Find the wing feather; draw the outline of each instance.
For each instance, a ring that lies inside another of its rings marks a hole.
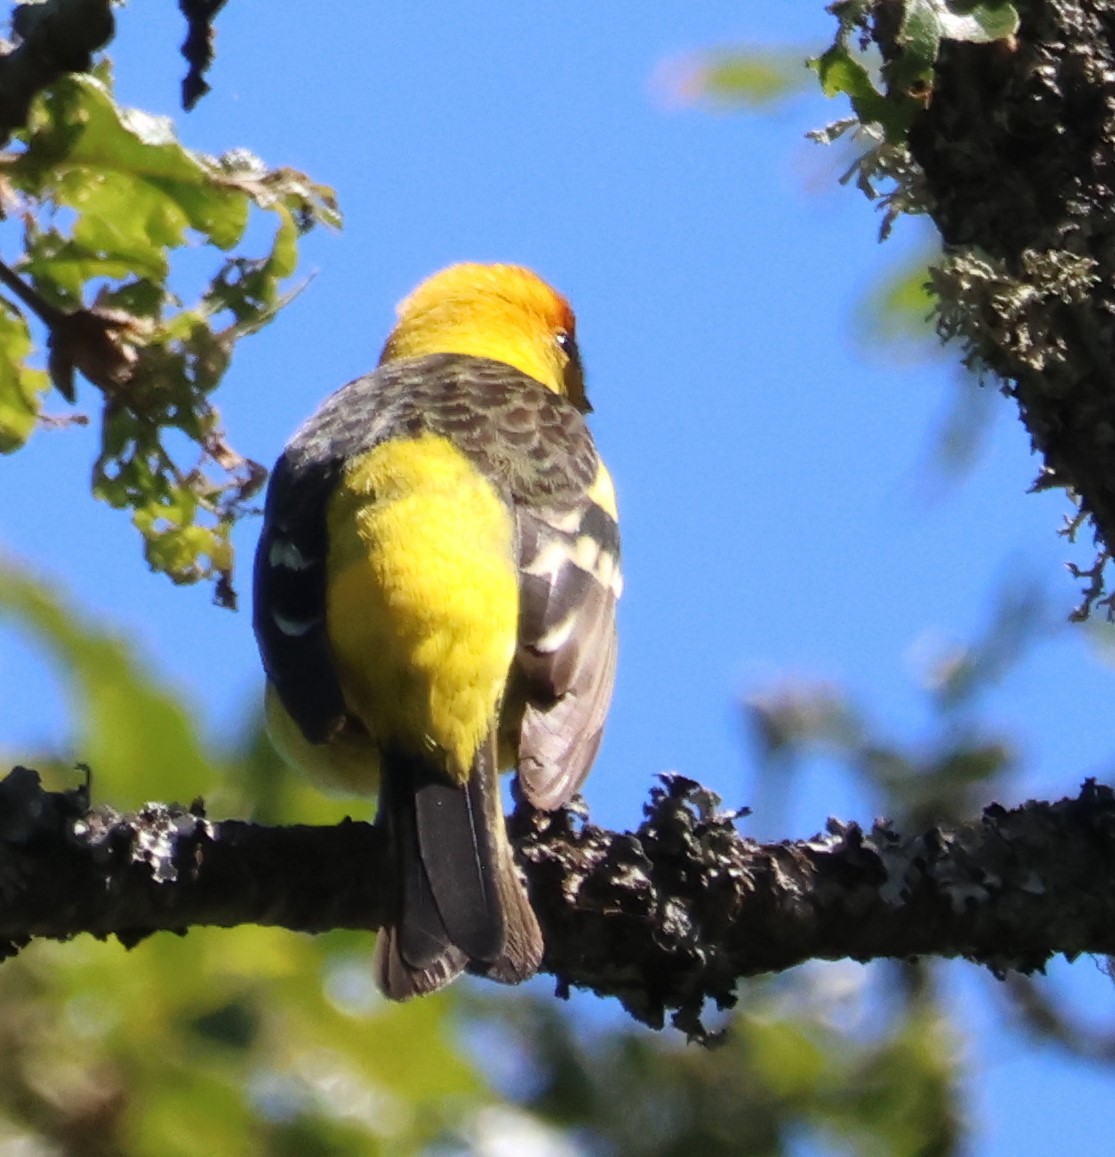
[[[582,785],[598,749],[614,683],[616,652],[615,610],[621,586],[618,529],[614,516],[584,493],[576,503],[517,508],[521,570],[519,636],[516,658],[516,695],[509,700],[515,713],[522,704],[515,744],[520,786],[532,805],[549,810],[567,801]]]

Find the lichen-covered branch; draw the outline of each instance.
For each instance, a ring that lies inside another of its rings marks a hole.
[[[100,937],[115,935],[129,946],[155,930],[183,931],[191,925],[233,926],[246,923],[282,926],[310,933],[341,927],[377,928],[384,918],[384,850],[378,833],[367,824],[346,823],[330,828],[292,827],[276,828],[236,821],[209,822],[198,803],[189,808],[153,803],[125,816],[108,807],[89,808],[86,790],[61,793],[43,792],[37,772],[17,767],[0,784],[0,957],[12,954],[34,937],[64,938],[84,931]]]
[[[1001,973],[1038,971],[1053,954],[1115,953],[1115,794],[1089,781],[1077,798],[1007,810],[994,805],[970,824],[907,835],[877,823],[870,831],[831,820],[827,833],[805,841],[759,844],[738,834],[734,815],[717,811],[714,795],[676,776],[654,790],[636,831],[618,834],[592,826],[576,808],[549,814],[519,808],[510,825],[548,945],[544,965],[564,992],[575,986],[618,997],[633,1016],[656,1027],[672,1012],[676,1025],[698,1036],[705,1003],[729,1007],[738,978],[783,970],[808,960],[927,956],[964,957]],[[156,931],[256,923],[315,933],[331,928],[377,928],[389,910],[391,871],[381,832],[367,823],[347,822],[333,828],[279,827],[207,819],[201,809],[152,804],[129,816],[89,806],[84,792],[46,793],[33,771],[19,768],[0,783],[0,939],[12,954],[34,937],[115,936],[129,945]]]
[[[1115,222],[1110,198],[1115,164],[1115,34],[1109,4],[1085,0],[1032,0],[1018,6],[1022,25],[1010,44],[946,43],[937,64],[932,98],[909,132],[910,150],[924,171],[930,211],[946,242],[948,257],[935,280],[946,324],[958,331],[979,360],[1008,382],[1035,446],[1045,459],[1046,479],[1075,490],[1107,547],[1115,546],[1115,473],[1111,469],[1115,416]]]
[[[1044,464],[1038,485],[1065,487],[1090,517],[1100,544],[1097,567],[1085,573],[1102,576],[1115,545],[1115,344],[1115,219],[1111,192],[1115,169],[1115,25],[1108,0],[1014,0],[975,6],[950,3],[931,7],[908,0],[847,0],[832,7],[845,22],[845,40],[828,55],[843,66],[850,16],[883,53],[885,94],[873,94],[856,73],[857,85],[845,84],[859,115],[886,125],[888,140],[914,162],[899,182],[899,203],[928,212],[944,240],[944,257],[932,275],[942,333],[962,341],[969,364],[993,371],[1019,405],[1021,417]],[[1105,596],[1104,583],[1092,583],[1078,612],[1081,617]],[[832,87],[843,87],[834,68]]]

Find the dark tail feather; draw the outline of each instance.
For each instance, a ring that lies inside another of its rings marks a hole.
[[[384,758],[379,817],[393,843],[399,887],[398,910],[394,925],[379,933],[375,967],[380,988],[393,1000],[430,992],[446,984],[466,968],[508,983],[517,983],[536,972],[542,953],[542,937],[517,873],[506,837],[492,742],[484,743],[466,785],[456,785],[412,755]]]
[[[378,985],[387,996],[399,1000],[433,991],[449,982],[464,969],[468,957],[453,947],[433,897],[433,891],[418,846],[414,778],[420,768],[414,762],[384,758],[377,821],[386,832],[392,849],[397,890],[395,919],[381,930],[377,938],[374,965]]]

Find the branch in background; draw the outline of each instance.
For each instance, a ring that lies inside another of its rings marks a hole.
[[[1115,31],[1096,5],[1074,2],[1057,4],[1018,4],[1022,25],[1010,45],[945,43],[937,64],[932,101],[910,129],[909,148],[925,173],[929,209],[947,244],[946,259],[934,278],[946,327],[958,333],[975,359],[1005,380],[1045,466],[1040,486],[1053,482],[1075,492],[1106,547],[1115,546],[1115,477],[1111,470],[1111,431],[1115,425],[1115,332],[1110,321],[1115,303],[1115,225],[1109,212],[1111,171],[1115,161],[1115,114],[1109,96],[1115,61]]]
[[[74,373],[76,369],[110,396],[127,383],[136,366],[138,354],[126,338],[138,330],[134,319],[119,311],[107,311],[96,308],[65,311],[51,304],[0,259],[0,283],[30,309],[48,329],[49,369],[52,383],[71,404],[76,400]]]
[[[200,98],[211,90],[203,76],[214,60],[213,44],[215,33],[212,22],[227,0],[179,0],[179,7],[186,19],[188,26],[187,37],[181,47],[181,54],[189,65],[189,71],[182,84],[182,104],[187,111],[192,109]]]
[[[973,822],[905,837],[879,822],[869,832],[831,820],[827,835],[763,846],[736,833],[733,815],[718,812],[713,794],[676,776],[654,790],[642,823],[634,833],[612,833],[591,825],[577,809],[548,814],[519,807],[510,825],[548,945],[544,968],[556,977],[559,995],[576,986],[617,997],[634,1017],[658,1028],[669,1011],[676,1026],[699,1038],[705,1003],[730,1007],[737,978],[784,970],[809,959],[965,957],[996,972],[1040,970],[1054,953],[1115,953],[1115,793],[1088,781],[1077,799],[1027,804],[1010,812],[994,804]],[[151,932],[201,925],[267,924],[308,932],[379,926],[388,908],[390,867],[381,833],[371,825],[349,821],[334,828],[274,827],[205,819],[202,809],[152,804],[131,816],[88,806],[84,792],[45,793],[35,772],[17,768],[0,785],[0,936],[12,953],[33,937],[65,938],[84,931],[133,944]]]
[[[1009,1011],[1022,1028],[1040,1040],[1054,1044],[1082,1059],[1107,1064],[1115,1063],[1115,1031],[1110,1027],[1100,1027],[1088,1024],[1047,986],[1038,986],[1031,978],[1013,975],[1008,977],[1007,992],[1010,998]],[[1110,977],[1110,960],[1106,969]]]
[[[12,133],[25,125],[33,98],[64,74],[91,71],[94,53],[106,46],[116,33],[110,0],[41,0],[16,6],[12,14],[12,29],[18,43],[0,55],[0,144],[5,143]],[[204,77],[213,60],[214,19],[227,0],[179,0],[179,7],[187,21],[187,34],[180,51],[190,68],[182,83],[182,106],[188,111],[211,89]]]
[[[0,144],[6,143],[12,132],[25,125],[31,103],[36,95],[64,74],[90,71],[92,64],[92,54],[105,46],[113,37],[115,29],[110,0],[46,0],[42,3],[20,4],[12,14],[12,29],[19,43],[0,55]]]
[[[1078,618],[1107,601],[1100,577],[1115,548],[1115,473],[1110,468],[1115,425],[1115,221],[1110,211],[1115,155],[1115,105],[1111,98],[1115,61],[1115,28],[1107,5],[1088,0],[1014,0],[1010,3],[924,5],[903,0],[861,0],[833,7],[842,20],[841,39],[820,61],[827,89],[848,91],[859,119],[883,125],[892,150],[891,171],[900,186],[892,201],[902,209],[928,212],[944,238],[945,257],[932,274],[942,335],[961,339],[969,365],[994,372],[1019,404],[1022,420],[1045,463],[1038,487],[1067,489],[1092,521],[1101,549]],[[876,92],[850,55],[857,28],[882,52],[884,92]],[[900,153],[914,162],[907,173],[892,157]]]

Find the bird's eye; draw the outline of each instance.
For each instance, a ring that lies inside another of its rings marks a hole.
[[[591,408],[585,396],[584,375],[579,349],[573,332],[569,330],[560,330],[555,335],[555,342],[566,356],[564,371],[564,392],[581,412],[590,412]]]

